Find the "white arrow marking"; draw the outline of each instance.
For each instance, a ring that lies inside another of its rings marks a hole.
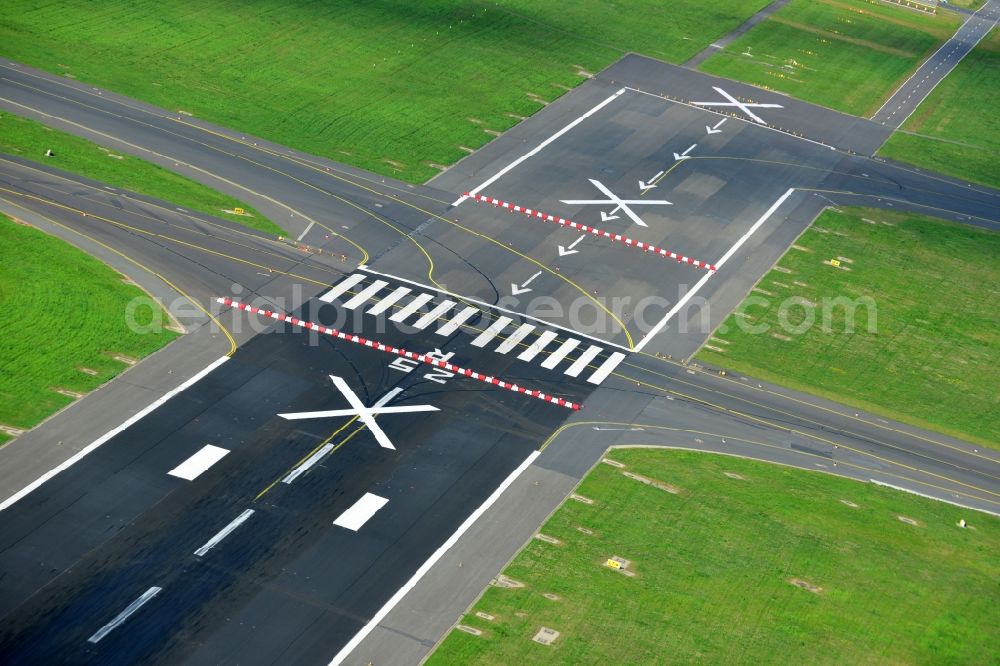
[[[726,118],[721,119],[716,125],[712,127],[706,126],[706,130],[709,135],[722,132],[722,130],[718,129],[722,124],[726,122]]]
[[[671,202],[663,200],[622,200],[611,192],[599,181],[592,179],[588,179],[601,193],[606,195],[609,199],[599,200],[560,200],[564,204],[591,205],[616,204],[616,208],[610,212],[613,214],[620,210],[624,212],[637,224],[644,227],[648,226],[630,209],[629,205],[643,204],[648,205],[671,205]]]
[[[639,188],[644,192],[656,187],[655,182],[664,172],[662,170],[649,179],[648,183],[643,181],[644,180],[639,180]]]
[[[584,236],[580,236],[571,244],[567,248],[561,245],[558,246],[559,256],[566,256],[572,254],[578,253],[579,251],[573,249],[577,244],[583,240]]]
[[[689,154],[698,144],[693,144],[682,153],[680,154],[674,152],[675,161],[679,161],[685,159],[689,159]]]
[[[606,213],[603,211],[601,211],[601,218],[602,222],[606,222],[612,220],[619,219],[618,216],[613,214],[615,212],[620,208],[616,208],[612,213]]]
[[[387,436],[376,422],[375,418],[378,414],[438,411],[438,408],[428,405],[414,405],[390,407],[384,407],[388,402],[403,390],[398,388],[391,390],[381,398],[370,408],[365,406],[357,395],[341,377],[330,375],[331,380],[351,406],[351,409],[333,410],[279,414],[280,417],[291,420],[345,416],[357,416],[361,422],[366,425],[382,448],[396,449]]]
[[[526,286],[531,283],[535,279],[543,273],[538,271],[522,283],[520,287],[515,283],[511,283],[512,295],[518,295],[532,291],[532,290]]]

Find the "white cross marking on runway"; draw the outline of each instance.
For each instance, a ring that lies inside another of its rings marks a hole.
[[[608,199],[598,200],[561,200],[562,203],[573,205],[598,205],[615,204],[616,206],[608,215],[612,215],[620,210],[630,217],[635,223],[643,227],[649,226],[628,206],[637,204],[660,205],[671,205],[671,202],[663,200],[623,200],[616,196],[605,186],[600,181],[593,179],[588,180],[602,193],[608,197]]]
[[[718,87],[713,86],[713,89],[725,98],[730,102],[692,102],[693,104],[701,106],[737,107],[756,122],[763,125],[767,124],[764,120],[752,112],[749,107],[766,108],[783,108],[781,104],[765,103],[745,103],[741,102],[724,90]]]
[[[395,449],[392,443],[376,422],[375,417],[381,414],[438,411],[436,407],[429,405],[414,405],[390,407],[385,407],[395,396],[402,392],[402,388],[394,388],[384,395],[370,408],[365,406],[357,395],[341,377],[330,375],[331,380],[351,406],[350,409],[331,410],[280,414],[278,416],[288,420],[295,420],[344,416],[357,416],[361,422],[365,424],[383,448]]]

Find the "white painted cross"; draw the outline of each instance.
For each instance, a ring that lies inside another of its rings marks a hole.
[[[616,196],[605,186],[601,182],[594,179],[588,179],[602,194],[608,197],[607,199],[589,200],[561,200],[562,203],[573,205],[598,205],[615,204],[615,208],[606,217],[602,211],[602,220],[614,219],[613,215],[620,210],[630,217],[635,223],[643,227],[649,226],[628,206],[637,204],[654,205],[671,205],[671,202],[663,200],[649,200],[645,199],[633,200],[623,200]]]
[[[749,107],[762,108],[783,108],[781,104],[765,103],[747,103],[741,102],[721,88],[713,86],[713,89],[729,101],[727,102],[692,102],[693,104],[701,106],[728,107],[734,107],[738,108],[757,123],[762,124],[768,124],[761,118],[751,111]]]
[[[370,408],[365,406],[357,395],[341,377],[330,375],[331,380],[347,401],[351,405],[351,409],[345,409],[279,414],[278,416],[288,420],[294,420],[337,417],[342,416],[357,416],[361,422],[365,424],[379,443],[382,448],[395,449],[388,437],[376,422],[375,417],[381,414],[438,411],[438,408],[428,405],[413,405],[390,407],[385,407],[395,396],[402,392],[402,388],[394,388],[384,395]]]

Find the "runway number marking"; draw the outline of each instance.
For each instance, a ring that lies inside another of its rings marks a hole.
[[[633,205],[672,205],[670,201],[660,200],[624,200],[615,195],[602,183],[595,179],[589,179],[590,183],[608,198],[591,200],[561,200],[562,203],[573,205],[601,205],[614,204],[615,208],[606,214],[602,210],[602,221],[607,221],[611,219],[616,219],[615,213],[622,211],[637,224],[643,227],[649,226],[629,207]]]
[[[767,123],[761,118],[750,110],[751,107],[758,108],[783,108],[781,104],[765,103],[745,103],[740,101],[721,88],[713,86],[713,89],[729,102],[692,102],[693,105],[708,107],[735,107],[739,109],[758,124],[766,125]]]
[[[421,364],[420,362],[415,360],[404,357],[398,357],[389,364],[389,368],[408,374]],[[423,375],[423,378],[443,385],[447,380],[455,376],[455,373],[447,370],[439,369],[434,369]],[[427,356],[439,361],[448,361],[453,357],[455,352],[450,352],[446,353],[439,349],[436,349],[432,352],[428,352]]]
[[[402,388],[394,388],[379,399],[375,404],[370,407],[365,406],[361,400],[342,377],[330,375],[331,380],[352,407],[348,409],[329,410],[279,414],[278,416],[288,420],[295,420],[349,416],[357,416],[361,422],[365,424],[372,433],[381,447],[395,450],[395,447],[376,421],[376,416],[383,414],[439,411],[437,407],[429,405],[410,405],[391,407],[384,406],[397,395],[402,392]]]

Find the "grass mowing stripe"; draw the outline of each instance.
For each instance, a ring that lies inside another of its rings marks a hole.
[[[867,115],[879,108],[884,100],[918,65],[921,60],[939,47],[961,25],[961,18],[952,12],[942,11],[932,17],[898,7],[880,5],[862,0],[793,0],[789,4],[702,64],[703,71],[791,94],[798,98],[857,115]]]
[[[815,393],[923,427],[931,428],[994,448],[1000,448],[1000,411],[996,408],[1000,387],[1000,322],[1000,233],[925,217],[875,209],[825,210],[698,353],[699,360]],[[854,310],[853,331],[849,325],[848,309]],[[802,326],[812,316],[814,324]]]
[[[251,3],[229,0],[208,3],[113,0],[97,4],[80,0],[55,3],[9,0],[0,14],[0,53],[6,57],[104,87],[170,109],[179,109],[224,126],[237,128],[294,148],[414,182],[424,181],[480,146],[629,51],[641,51],[679,63],[733,29],[766,4],[769,0],[672,0],[669,5],[653,0],[629,0],[625,3],[512,0],[484,5],[453,0],[297,3],[269,0]]]
[[[539,531],[557,544],[533,538],[503,572],[524,587],[489,587],[459,623],[482,634],[453,630],[426,663],[439,664],[520,664],[805,663],[995,663],[1000,653],[993,638],[1000,615],[1000,591],[995,584],[1000,568],[994,555],[1000,547],[1000,519],[898,491],[823,474],[712,454],[650,449],[613,449],[607,456],[625,467],[598,464],[575,491],[594,503],[567,500]],[[531,640],[543,625],[561,633],[548,647]],[[613,555],[629,560],[627,576],[603,565]],[[956,526],[964,517],[971,529]]]
[[[994,29],[935,89],[904,124],[904,132],[896,131],[879,151],[884,156],[994,187],[1000,187],[1000,117],[995,110],[1000,107],[1000,30]]]
[[[33,120],[5,112],[0,112],[0,152],[21,156],[96,180],[115,187],[154,197],[191,210],[198,211],[274,235],[288,235],[283,230],[251,207],[214,189],[141,159],[116,153],[88,140],[43,125]],[[250,215],[240,215],[224,212],[241,206]],[[47,150],[53,150],[53,157],[45,157]]]
[[[128,328],[125,310],[134,299],[141,299],[133,314],[140,325],[155,320],[170,321],[161,308],[152,305],[144,290],[126,282],[119,273],[67,243],[0,214],[0,244],[4,249],[4,259],[0,264],[0,299],[4,304],[5,315],[0,321],[0,424],[26,430],[73,401],[75,396],[93,390],[129,366],[114,356],[139,359],[161,348],[179,334],[162,327],[155,333],[139,333]]]

